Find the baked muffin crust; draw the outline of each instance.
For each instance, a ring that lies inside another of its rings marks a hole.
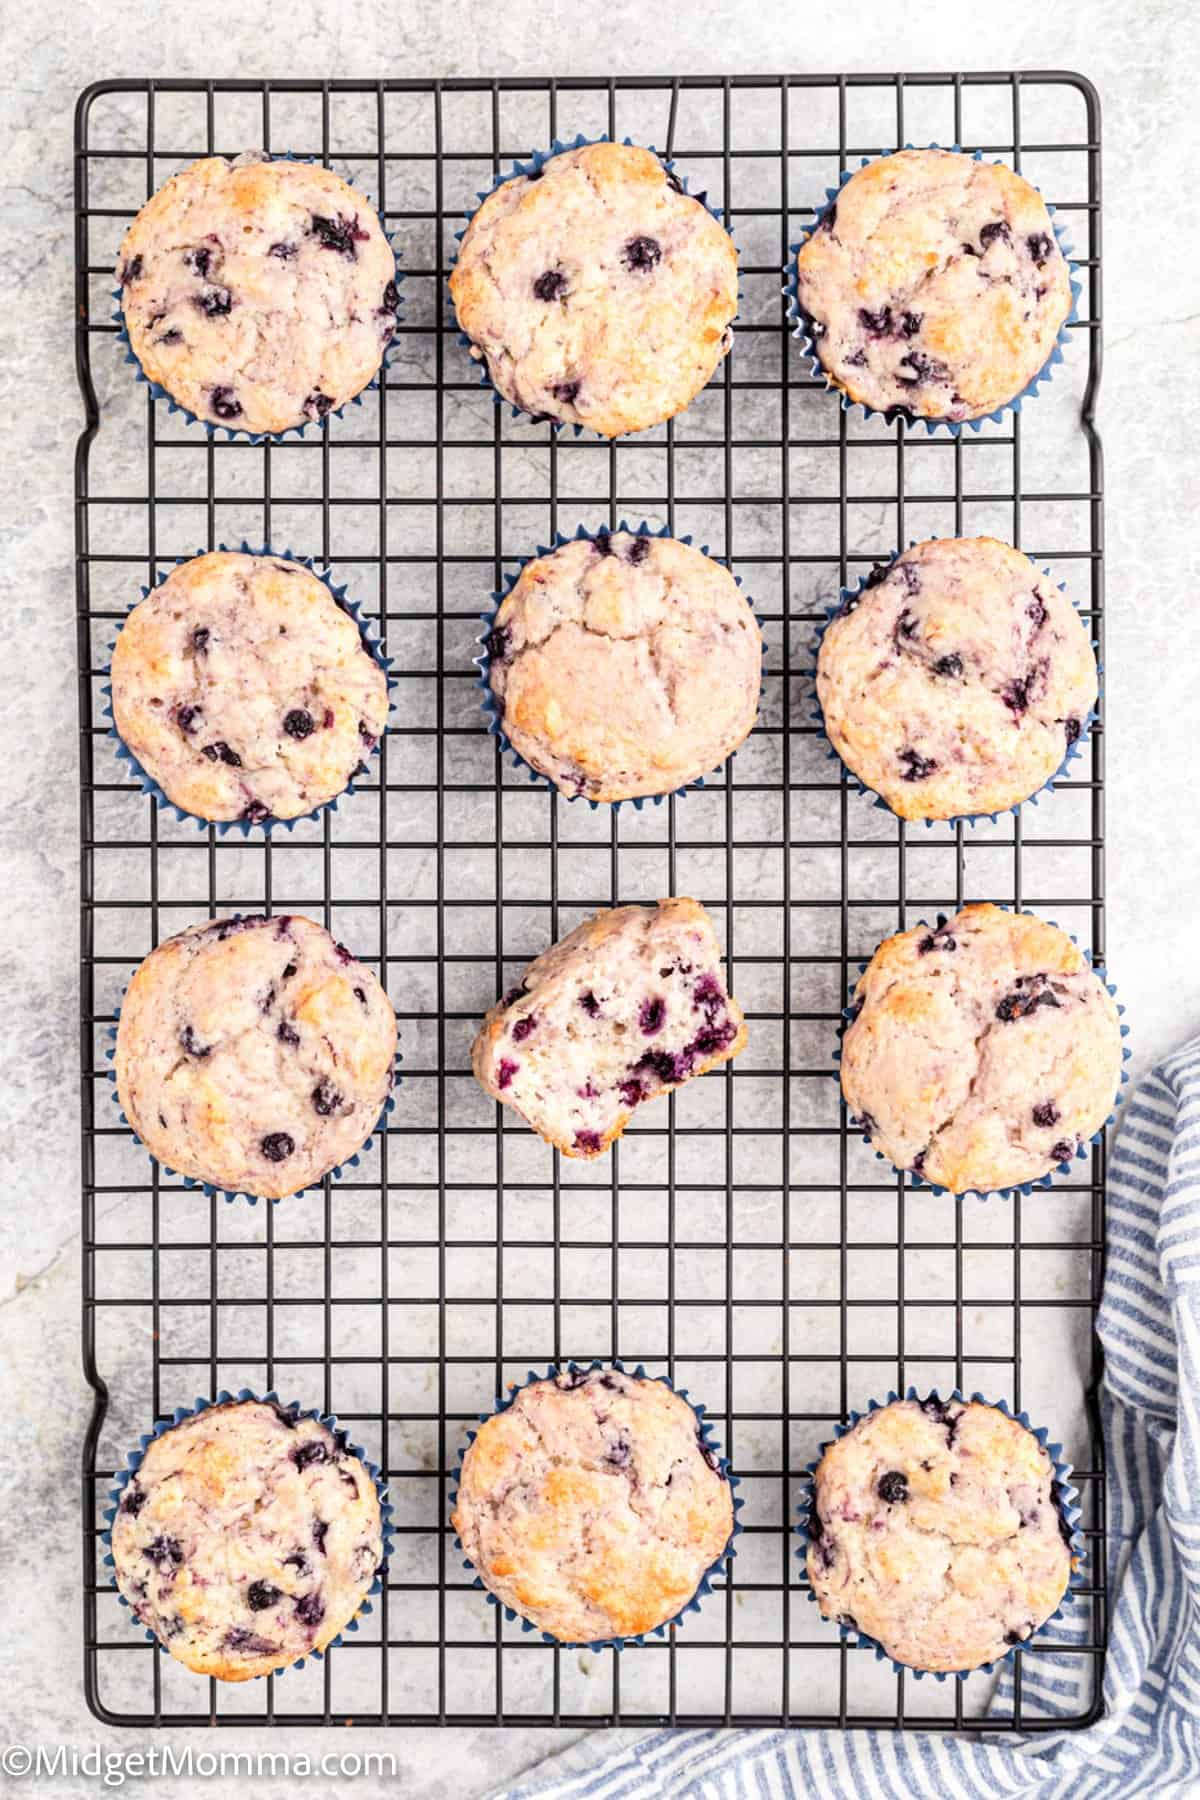
[[[130,1124],[150,1153],[176,1172],[223,1189],[271,1199],[293,1194],[357,1152],[375,1128],[391,1087],[397,1035],[394,1011],[378,979],[320,926],[298,914],[273,917],[237,917],[198,924],[161,943],[140,965],[121,1004],[115,1059],[117,1095]]]
[[[117,266],[123,315],[133,351],[145,374],[201,420],[255,434],[272,434],[320,420],[355,397],[375,377],[395,328],[399,300],[394,256],[371,205],[337,174],[319,165],[246,155],[202,158],[171,178],[144,205],[124,237]]]
[[[260,822],[301,816],[341,794],[384,732],[389,705],[385,672],[365,646],[355,621],[310,569],[282,557],[223,551],[202,555],[174,569],[126,618],[115,645],[112,668],[113,721],[124,743],[174,804],[203,820]]]
[[[829,741],[850,770],[903,819],[931,820],[997,812],[1022,802],[1052,778],[1083,731],[1097,699],[1097,668],[1085,626],[1064,594],[1020,552],[993,538],[930,540],[905,550],[891,565],[878,567],[861,593],[850,597],[823,632],[817,663],[817,692]]]

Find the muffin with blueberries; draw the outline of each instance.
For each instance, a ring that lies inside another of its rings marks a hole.
[[[549,1636],[569,1645],[635,1637],[664,1625],[689,1604],[731,1541],[735,1509],[724,1465],[703,1435],[693,1407],[663,1381],[606,1367],[553,1374],[519,1389],[511,1404],[485,1421],[464,1454],[452,1522],[466,1556],[491,1594]]]
[[[873,572],[860,592],[847,595],[823,634],[817,661],[817,692],[828,738],[849,770],[903,819],[929,821],[996,812],[1022,802],[1052,778],[1085,728],[1097,700],[1097,667],[1086,629],[1066,596],[1019,551],[992,538],[931,540],[913,546]]]
[[[390,1093],[397,1036],[395,1013],[377,977],[319,925],[299,915],[230,918],[200,923],[159,944],[139,966],[121,1005],[115,1052],[116,1094],[129,1123],[152,1155],[178,1173],[220,1189],[266,1198],[287,1196],[317,1180],[363,1147],[376,1125]]]
[[[878,1642],[895,1662],[930,1672],[967,1671],[994,1662],[1031,1637],[1061,1605],[1073,1567],[1072,1531],[1065,1515],[1063,1485],[1044,1446],[1030,1429],[995,1405],[934,1397],[898,1399],[867,1413],[825,1449],[815,1474],[808,1528],[807,1571],[821,1613]]]
[[[795,265],[797,304],[826,375],[852,401],[882,412],[950,422],[978,419],[1014,401],[1047,364],[1072,305],[1070,274],[1045,205],[1033,186],[1006,166],[941,149],[908,149],[870,162],[846,181],[799,248]]]
[[[137,1618],[172,1656],[194,1672],[232,1683],[264,1675],[324,1649],[357,1614],[383,1562],[381,1505],[374,1478],[342,1432],[273,1400],[244,1399],[202,1408],[152,1439],[121,1492],[110,1534],[116,1585]]]
[[[1102,1128],[1113,1106],[1124,1060],[1118,1010],[1108,989],[1067,934],[1039,917],[974,903],[932,928],[922,925],[889,938],[876,951],[858,983],[842,1047],[841,1084],[846,1103],[873,1145],[897,1167],[954,1193],[989,1192],[1037,1181],[1068,1160]]]
[[[259,823],[301,816],[341,794],[376,745],[385,728],[389,704],[385,671],[368,649],[352,616],[336,602],[326,585],[302,564],[276,556],[220,551],[198,557],[177,567],[127,616],[115,645],[112,664],[112,711],[117,734],[170,802],[203,820]]]
[[[692,546],[670,538],[603,529],[530,560],[500,605],[486,638],[487,682],[500,727],[512,748],[565,795],[604,803],[665,794],[697,780],[728,758],[748,736],[756,721],[762,682],[762,633],[730,571]]]
[[[474,1074],[487,1093],[522,1116],[542,1137],[570,1157],[593,1158],[609,1150],[639,1107],[740,1054],[748,1039],[743,1014],[727,988],[713,922],[695,900],[675,896],[652,908],[634,905],[602,910],[532,961],[519,984],[490,1009],[471,1050]]]
[[[399,300],[394,256],[372,206],[337,174],[319,165],[244,154],[234,159],[205,157],[174,176],[147,201],[124,236],[117,265],[122,313],[132,349],[146,376],[202,421],[265,436],[321,420],[356,396],[376,376],[395,330]]]
[[[603,141],[562,151],[529,173],[516,176],[493,190],[470,219],[449,284],[459,324],[502,398],[536,416],[587,427],[606,437],[644,430],[682,411],[706,384],[732,343],[731,324],[737,310],[737,254],[731,238],[699,199],[691,197],[651,150]]]

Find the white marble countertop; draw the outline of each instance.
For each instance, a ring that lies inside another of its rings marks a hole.
[[[276,6],[100,0],[86,9],[13,8],[0,41],[0,86],[8,147],[0,228],[0,412],[8,431],[1,533],[9,585],[0,836],[8,897],[0,978],[7,1012],[0,1120],[8,1218],[0,1259],[0,1350],[11,1452],[0,1466],[3,1736],[30,1742],[137,1746],[137,1733],[103,1733],[83,1706],[78,1643],[78,1448],[90,1401],[79,1367],[78,1268],[76,755],[72,555],[72,452],[80,420],[70,337],[72,108],[79,88],[100,77],[154,74],[344,76],[703,71],[1068,68],[1090,75],[1104,102],[1106,349],[1101,421],[1108,455],[1108,955],[1134,1026],[1137,1070],[1200,1026],[1200,968],[1193,939],[1200,882],[1197,739],[1200,614],[1188,578],[1197,568],[1194,516],[1200,473],[1196,285],[1200,264],[1200,145],[1195,120],[1194,70],[1200,45],[1194,8],[1180,0],[1140,9],[1109,0],[1016,0],[992,10],[956,4],[842,6],[715,0],[705,6],[613,0],[602,10],[553,0],[395,9],[361,0]],[[356,1791],[469,1797],[506,1780],[572,1734],[518,1731],[354,1733],[357,1750],[384,1743],[398,1755],[398,1780],[354,1783]],[[285,1790],[270,1778],[206,1785],[215,1800],[236,1788],[266,1795]],[[46,1781],[47,1794],[95,1792],[83,1776]],[[291,1749],[319,1747],[312,1732],[292,1734]],[[168,1778],[155,1784],[163,1796],[186,1790]]]

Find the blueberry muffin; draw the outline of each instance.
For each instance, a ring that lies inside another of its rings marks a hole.
[[[341,794],[383,733],[389,705],[385,673],[364,644],[357,625],[317,577],[299,563],[267,555],[215,551],[179,566],[129,614],[115,645],[112,668],[112,710],[119,737],[173,804],[204,820],[263,822],[303,815]]]
[[[660,1380],[629,1375],[616,1368],[593,1368],[538,1380],[519,1390],[510,1406],[485,1421],[464,1455],[453,1521],[464,1551],[487,1588],[503,1603],[548,1635],[570,1645],[637,1636],[671,1621],[694,1597],[704,1577],[726,1549],[733,1535],[734,1509],[730,1485],[688,1402]]]
[[[974,903],[932,929],[924,925],[889,938],[877,949],[857,986],[841,1060],[842,1091],[849,1107],[874,1147],[901,1168],[954,1193],[997,1190],[1038,1180],[1069,1158],[1102,1127],[1112,1108],[1123,1062],[1117,1005],[1078,947],[1062,930],[1032,915]]]
[[[361,1148],[374,1129],[390,1092],[397,1035],[394,1010],[378,979],[320,926],[300,915],[237,917],[198,924],[160,944],[140,965],[121,1004],[115,1055],[117,1096],[130,1124],[151,1154],[170,1168],[214,1187],[266,1198],[287,1196],[317,1180]]]
[[[206,157],[173,176],[144,206],[123,238],[117,269],[123,315],[132,348],[145,374],[199,419],[255,434],[272,434],[322,419],[351,400],[375,377],[395,329],[399,303],[394,256],[372,207],[340,177],[317,164],[266,160],[248,153],[233,159]]]
[[[381,1510],[375,1481],[342,1432],[270,1400],[240,1400],[202,1409],[152,1440],[121,1494],[111,1534],[117,1586],[135,1615],[173,1657],[197,1673],[236,1683],[267,1674],[325,1648],[357,1613],[383,1562]]]
[[[727,232],[650,150],[605,141],[561,152],[533,173],[508,180],[487,196],[468,224],[449,284],[458,322],[501,396],[533,415],[587,427],[606,437],[644,430],[682,411],[705,385],[732,343],[731,323],[737,310],[737,253]]]
[[[747,1037],[743,1014],[724,984],[719,945],[710,918],[693,899],[671,897],[653,908],[631,905],[599,912],[531,962],[521,983],[490,1009],[472,1047],[475,1077],[490,1096],[511,1107],[545,1139],[570,1157],[596,1158],[622,1133],[636,1108],[741,1053]]]
[[[1072,1570],[1071,1536],[1048,1453],[1031,1431],[993,1405],[934,1398],[897,1400],[868,1414],[825,1450],[816,1472],[809,1526],[808,1574],[822,1614],[872,1638],[898,1663],[933,1672],[967,1671],[993,1662],[1030,1637],[1060,1607]]]
[[[502,729],[515,750],[567,796],[607,802],[665,794],[708,774],[742,743],[755,724],[762,681],[762,638],[758,623],[729,570],[690,546],[669,538],[605,531],[579,538],[529,562],[500,606],[486,641],[489,684]]]
[[[862,591],[848,598],[823,634],[817,664],[817,691],[829,740],[850,771],[905,820],[936,820],[998,811],[1019,804],[1049,781],[1081,734],[1097,698],[1097,668],[1085,627],[1064,594],[1019,551],[990,537],[921,542],[875,570]]]
[[[1005,166],[938,149],[909,149],[868,164],[847,181],[799,249],[796,261],[797,299],[825,373],[852,400],[874,409],[931,420],[962,421],[981,418],[1015,399],[1047,363],[1073,304],[1069,272],[1044,203],[1034,187]]]

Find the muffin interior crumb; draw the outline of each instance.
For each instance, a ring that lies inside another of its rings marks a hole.
[[[490,1011],[473,1049],[474,1072],[490,1094],[519,1111],[535,1129],[569,1155],[587,1158],[604,1153],[638,1107],[738,1053],[746,1039],[742,1014],[725,986],[715,934],[703,910],[690,900],[671,900],[652,908],[624,907],[587,922],[532,963],[523,980]]]

